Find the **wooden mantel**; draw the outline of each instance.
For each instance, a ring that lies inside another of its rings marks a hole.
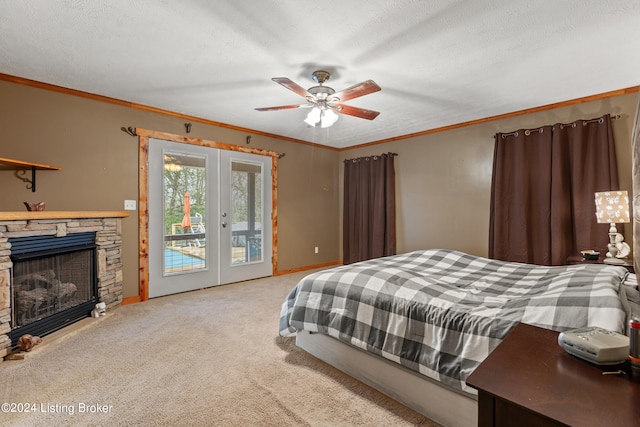
[[[34,220],[63,219],[99,218],[120,218],[127,217],[131,214],[127,211],[16,211],[14,212],[0,212],[0,221],[11,221]]]

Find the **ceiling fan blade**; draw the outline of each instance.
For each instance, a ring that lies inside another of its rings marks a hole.
[[[277,77],[272,79],[273,81],[279,84],[292,91],[300,96],[305,98],[314,96],[305,89],[299,85],[288,78],[284,77]]]
[[[376,111],[359,108],[346,105],[341,105],[341,104],[336,107],[340,107],[336,110],[340,113],[357,117],[369,120],[375,119],[380,113]]]
[[[295,105],[276,106],[272,107],[255,108],[255,110],[260,111],[265,111],[282,110],[287,109],[300,108],[304,106],[304,105],[295,104]]]
[[[379,86],[372,80],[368,80],[363,82],[362,82],[336,93],[330,96],[333,98],[339,98],[337,102],[342,102],[376,92],[381,90],[380,86]]]

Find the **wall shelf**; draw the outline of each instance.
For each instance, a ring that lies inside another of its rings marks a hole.
[[[36,170],[61,170],[60,167],[48,165],[5,158],[0,157],[0,170],[15,170],[17,177],[28,183],[27,188],[31,188],[32,192],[36,192]],[[26,171],[31,169],[31,181],[27,178],[20,176],[20,171]]]

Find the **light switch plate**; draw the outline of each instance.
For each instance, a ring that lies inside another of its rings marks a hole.
[[[136,200],[125,200],[124,203],[124,209],[127,210],[136,210]]]

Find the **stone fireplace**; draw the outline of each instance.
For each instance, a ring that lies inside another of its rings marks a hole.
[[[25,333],[42,336],[89,316],[96,302],[104,302],[109,310],[122,303],[121,217],[128,216],[128,212],[6,212],[0,214],[0,358],[8,354],[19,337]]]

